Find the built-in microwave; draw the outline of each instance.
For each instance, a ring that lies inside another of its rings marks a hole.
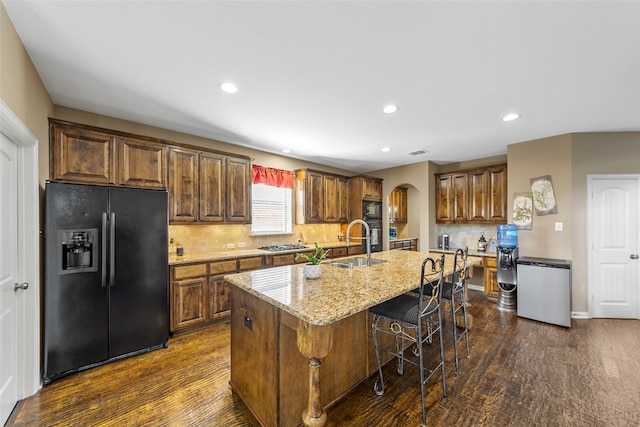
[[[363,204],[363,220],[372,219],[382,219],[382,202],[364,201]]]

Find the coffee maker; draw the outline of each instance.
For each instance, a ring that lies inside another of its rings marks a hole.
[[[516,262],[518,257],[517,238],[517,226],[510,224],[498,226],[497,270],[497,279],[499,290],[497,305],[498,308],[511,311],[515,311],[517,307],[517,266]]]

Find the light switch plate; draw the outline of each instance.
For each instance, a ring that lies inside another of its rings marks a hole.
[[[229,243],[225,246],[227,246],[227,249],[233,249],[235,248],[235,244],[233,243]]]
[[[561,222],[556,222],[555,225],[555,231],[563,231],[563,223]]]

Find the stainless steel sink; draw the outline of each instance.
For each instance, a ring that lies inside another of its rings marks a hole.
[[[365,257],[360,257],[334,262],[333,262],[328,265],[343,268],[350,268],[351,266],[355,267],[366,266],[367,262]],[[384,260],[380,260],[371,258],[370,261],[370,265],[374,265],[384,263],[388,261]]]

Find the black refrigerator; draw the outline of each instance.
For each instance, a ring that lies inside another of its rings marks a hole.
[[[44,368],[43,379],[45,384],[66,375],[128,356],[167,346],[169,333],[168,294],[168,195],[166,191],[46,182],[45,260],[44,319]]]

